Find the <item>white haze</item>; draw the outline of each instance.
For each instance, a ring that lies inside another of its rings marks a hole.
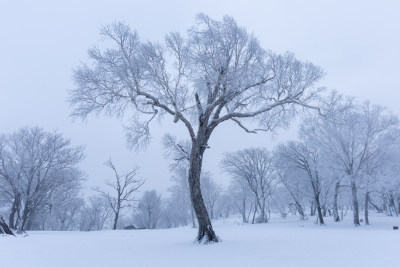
[[[185,138],[186,133],[181,125],[177,127],[169,119],[161,125],[153,125],[153,141],[147,150],[138,153],[129,151],[126,147],[122,124],[127,119],[90,116],[86,123],[79,120],[72,122],[69,116],[71,110],[66,102],[67,90],[75,88],[71,78],[72,68],[87,60],[87,49],[100,41],[99,26],[116,21],[125,21],[138,31],[142,39],[161,40],[170,30],[183,32],[193,24],[196,13],[203,12],[218,20],[224,15],[231,15],[243,26],[258,36],[263,46],[276,52],[293,51],[299,59],[309,61],[320,66],[327,72],[327,77],[319,84],[385,106],[400,116],[400,82],[398,78],[400,57],[400,20],[399,15],[400,1],[246,1],[156,1],[39,1],[0,0],[0,133],[9,133],[23,126],[42,126],[48,131],[56,130],[72,140],[73,145],[86,145],[86,156],[82,168],[88,175],[88,186],[100,184],[112,174],[103,164],[110,156],[118,169],[127,170],[133,165],[141,166],[140,173],[147,181],[143,189],[154,188],[163,192],[169,185],[168,161],[163,156],[161,138],[167,131]],[[296,130],[280,131],[278,136],[273,138],[267,134],[250,135],[235,127],[224,126],[216,131],[210,142],[211,149],[206,152],[204,168],[211,171],[218,182],[227,184],[228,176],[220,171],[219,164],[223,152],[232,151],[249,146],[271,146],[278,141],[296,137]]]

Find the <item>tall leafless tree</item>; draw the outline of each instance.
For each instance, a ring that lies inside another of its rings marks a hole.
[[[140,178],[137,178],[138,174],[138,168],[135,168],[123,175],[119,174],[111,159],[105,163],[114,173],[114,181],[108,180],[105,183],[107,186],[112,188],[112,192],[107,191],[97,188],[95,189],[106,201],[110,208],[113,212],[114,216],[113,226],[113,230],[116,230],[119,218],[123,210],[131,206],[132,202],[136,200],[134,195],[144,183],[144,180]]]
[[[318,214],[318,222],[323,226],[324,222],[322,211],[321,199],[322,187],[322,179],[321,156],[319,151],[317,147],[313,146],[307,145],[301,142],[293,142],[293,141],[286,144],[282,144],[277,147],[275,155],[285,164],[290,168],[297,168],[304,171],[304,176],[308,177],[313,194],[313,198],[315,202]]]
[[[252,148],[239,151],[234,153],[226,154],[222,162],[222,165],[225,170],[237,179],[241,179],[247,182],[247,184],[251,191],[256,201],[256,203],[260,211],[260,215],[257,221],[261,223],[267,222],[269,219],[267,212],[267,203],[268,199],[272,194],[274,192],[277,181],[277,177],[273,163],[273,159],[271,153],[265,149],[259,148]]]
[[[197,239],[200,243],[206,236],[205,242],[218,242],[218,238],[214,231],[204,203],[200,187],[200,177],[204,153],[208,147],[208,141],[216,127],[227,122],[233,122],[248,133],[271,130],[277,127],[288,124],[297,106],[308,107],[320,90],[314,86],[324,75],[321,69],[308,62],[304,63],[298,60],[290,53],[278,55],[261,47],[257,38],[238,25],[232,17],[224,17],[222,21],[216,21],[203,14],[199,14],[195,26],[189,29],[187,37],[175,32],[166,35],[164,43],[145,41],[140,41],[137,33],[124,23],[116,23],[102,28],[101,35],[110,41],[111,48],[103,49],[96,47],[89,51],[90,62],[74,69],[74,80],[77,87],[69,92],[69,101],[74,106],[73,116],[85,117],[92,112],[103,112],[108,115],[121,114],[127,109],[135,111],[131,126],[127,127],[127,138],[132,148],[139,148],[150,141],[150,123],[156,118],[160,119],[168,114],[175,123],[181,122],[186,128],[190,138],[191,150],[187,152],[190,160],[189,169],[189,180],[191,199],[197,218],[199,227]],[[256,121],[260,126],[251,130],[246,123]]]

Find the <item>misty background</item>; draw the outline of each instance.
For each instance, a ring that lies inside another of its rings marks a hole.
[[[138,31],[142,40],[162,40],[165,34],[171,31],[185,32],[194,22],[195,14],[202,12],[219,21],[224,15],[234,16],[239,25],[258,36],[262,47],[281,53],[288,50],[295,53],[298,59],[311,62],[323,68],[328,75],[319,85],[384,106],[400,116],[400,81],[398,77],[398,65],[400,61],[400,25],[398,21],[400,3],[396,1],[244,1],[126,1],[18,1],[0,0],[0,133],[11,133],[24,126],[41,126],[47,131],[56,131],[71,139],[73,145],[85,145],[86,158],[81,169],[87,173],[87,186],[101,185],[106,178],[112,177],[112,173],[103,163],[111,157],[117,168],[122,171],[131,169],[132,165],[140,167],[140,175],[147,180],[141,191],[153,188],[164,193],[169,186],[169,160],[164,158],[161,140],[164,134],[169,132],[176,135],[181,139],[187,136],[186,130],[173,124],[172,120],[152,125],[153,140],[145,151],[129,151],[126,147],[123,125],[128,123],[130,117],[114,118],[90,116],[87,121],[73,120],[69,117],[71,109],[66,101],[68,90],[75,88],[71,78],[73,68],[87,60],[87,50],[101,41],[99,30],[102,25],[122,20]],[[279,130],[277,135],[265,134],[250,135],[238,128],[225,125],[216,130],[209,143],[211,148],[205,154],[204,169],[212,172],[216,182],[227,185],[229,177],[218,168],[223,154],[251,146],[262,146],[271,147],[279,141],[296,138],[296,127]]]

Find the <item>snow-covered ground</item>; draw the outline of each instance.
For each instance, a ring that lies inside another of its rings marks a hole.
[[[243,266],[288,266],[293,267],[308,266],[362,267],[371,266],[400,266],[400,230],[392,231],[392,225],[400,225],[400,218],[375,215],[371,217],[372,225],[355,228],[351,224],[351,218],[350,214],[343,223],[333,223],[329,217],[326,226],[314,225],[314,219],[302,222],[295,217],[288,217],[287,219],[273,218],[270,223],[261,225],[241,224],[239,218],[216,221],[213,227],[224,242],[208,245],[200,245],[193,242],[197,230],[187,227],[173,229],[149,230],[85,232],[30,232],[28,237],[12,237],[0,236],[0,266],[26,267],[55,267],[146,266]]]

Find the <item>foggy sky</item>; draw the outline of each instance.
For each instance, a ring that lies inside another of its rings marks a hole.
[[[75,88],[71,78],[73,68],[87,60],[87,50],[100,41],[99,29],[102,25],[117,21],[124,21],[137,30],[142,40],[162,40],[163,36],[170,31],[179,31],[183,33],[194,23],[196,13],[203,12],[215,19],[221,19],[223,15],[230,15],[259,38],[263,47],[281,53],[288,50],[294,52],[299,59],[311,62],[322,67],[328,73],[320,85],[385,106],[399,116],[400,83],[399,74],[400,51],[400,1],[239,1],[136,1],[39,1],[0,0],[0,133],[10,133],[23,126],[40,126],[49,131],[56,130],[71,140],[74,145],[85,145],[86,158],[81,167],[88,175],[88,187],[99,184],[113,174],[102,164],[111,157],[119,171],[129,170],[133,165],[139,166],[142,178],[147,179],[144,189],[156,189],[164,192],[169,185],[168,161],[164,158],[161,143],[162,136],[168,132],[185,137],[182,125],[173,124],[168,116],[162,125],[152,125],[153,141],[146,151],[136,152],[129,151],[126,146],[122,124],[127,122],[128,118],[113,118],[90,116],[86,122],[79,120],[72,121],[69,116],[71,109],[66,101],[67,90]],[[280,132],[278,136],[272,137],[268,134],[248,135],[240,129],[228,125],[216,129],[210,141],[211,149],[206,152],[204,168],[212,172],[217,182],[227,184],[228,176],[220,171],[219,164],[223,152],[232,151],[250,146],[271,146],[282,140],[296,137],[295,129]]]

